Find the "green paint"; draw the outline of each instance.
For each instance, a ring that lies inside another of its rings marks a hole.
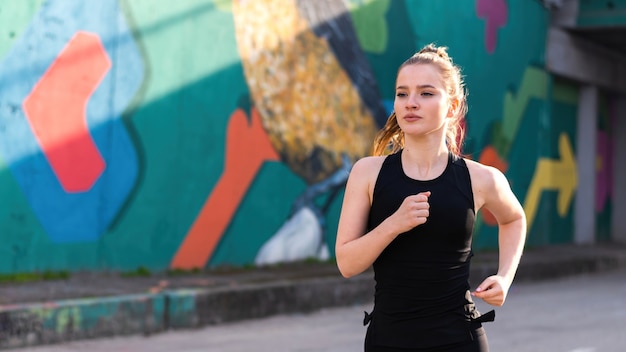
[[[109,266],[128,271],[141,266],[164,271],[223,171],[226,127],[231,115],[245,97],[246,88],[235,39],[232,13],[219,10],[212,1],[197,0],[172,3],[167,6],[155,6],[151,0],[126,2],[127,11],[133,18],[134,32],[142,47],[147,73],[142,104],[136,108],[128,118],[140,143],[140,157],[143,176],[138,184],[132,201],[109,234],[100,241],[102,258]]]
[[[538,158],[560,159],[558,144],[559,135],[563,133],[567,134],[572,142],[572,136],[575,136],[576,114],[575,106],[553,101],[550,105],[551,116],[549,125],[545,125],[542,115],[547,103],[546,101],[534,99],[527,106],[516,138],[512,143],[508,159],[509,169],[507,173],[512,189],[522,203],[525,198],[536,170],[535,169]],[[565,243],[571,238],[573,231],[573,224],[571,216],[572,202],[568,215],[562,218],[557,211],[557,204],[558,190],[544,190],[541,194],[534,221],[532,225],[528,230],[528,245],[537,246],[558,243]]]
[[[235,265],[240,266],[246,264],[253,263],[258,251],[265,242],[270,239],[283,224],[287,221],[295,199],[306,189],[306,182],[291,172],[285,163],[270,162],[265,164],[259,172],[255,181],[249,189],[231,223],[218,246],[209,264],[212,267],[223,265]],[[330,228],[330,233],[335,232],[336,228]]]
[[[33,315],[42,323],[42,327],[47,330],[51,329],[55,329],[56,320],[51,318],[55,317],[55,313],[54,308],[37,306],[30,309],[29,308],[28,313]]]
[[[0,61],[9,51],[13,45],[20,37],[39,9],[44,0],[23,0],[13,2],[8,6],[0,6]],[[0,157],[0,173],[7,167],[4,161]],[[0,271],[2,267],[0,264]]]
[[[156,7],[153,0],[124,0],[120,3],[138,44],[145,64],[144,83],[124,117],[138,151],[140,172],[135,189],[114,225],[97,242],[51,244],[6,166],[0,161],[0,198],[11,201],[0,204],[0,272],[18,273],[51,270],[112,270],[127,271],[143,268],[150,272],[168,269],[170,261],[223,171],[225,154],[225,135],[231,113],[240,107],[249,113],[252,106],[240,61],[229,0],[189,0]],[[452,6],[446,1],[415,0],[349,0],[348,4],[360,45],[365,52],[384,100],[388,103],[393,100],[396,70],[402,62],[425,44],[432,42],[449,47],[449,53],[463,69],[469,93],[467,152],[477,157],[485,146],[493,145],[509,164],[507,175],[516,194],[522,200],[532,178],[537,158],[554,157],[559,134],[575,135],[578,89],[576,85],[556,79],[550,92],[547,73],[542,71],[549,14],[538,1],[507,1],[509,15],[505,26],[498,31],[496,51],[488,53],[485,46],[485,20],[476,17],[474,1],[464,1]],[[232,219],[208,266],[251,264],[261,246],[287,221],[294,201],[307,186],[281,162],[269,162],[262,167]],[[570,241],[572,225],[571,212],[563,219],[556,212],[556,194],[545,192],[538,208],[537,222],[531,231],[529,241],[533,245]],[[0,9],[0,54],[6,55],[43,1],[28,0],[12,3]],[[332,256],[342,197],[341,191],[332,201],[325,216],[324,235]],[[476,227],[475,249],[497,248],[497,228],[484,225],[479,220]],[[105,306],[87,307],[80,312],[80,324],[86,326],[115,313],[116,302]],[[46,319],[58,319],[66,326],[78,316],[72,310],[56,315],[46,310]],[[601,110],[601,127],[607,123],[605,110]],[[185,299],[180,308],[186,310],[193,301]],[[321,195],[314,203],[322,205],[328,195]],[[625,0],[614,2],[619,11]]]
[[[609,110],[609,102],[610,98],[601,91],[598,98],[598,130],[606,132],[609,136],[613,134],[611,123],[611,116]]]
[[[32,20],[34,15],[39,9],[44,0],[21,0],[19,1],[14,1],[10,3],[4,2],[0,8],[0,59],[4,57],[13,45],[19,38]]]
[[[453,52],[459,53],[463,48],[467,47],[469,41],[478,45],[483,43],[483,35],[482,20],[478,19],[475,14],[475,6],[474,1],[462,1],[456,2],[452,7],[447,1],[409,0],[405,0],[406,7],[412,23],[413,29],[413,33],[393,33],[391,34],[401,36],[406,40],[413,40],[416,42],[415,46],[419,48],[429,43],[434,42],[439,45],[449,46]],[[454,56],[458,61],[458,54]]]
[[[351,13],[351,17],[356,31],[361,48],[365,51],[375,53],[382,53],[387,46],[388,38],[388,27],[385,15],[390,7],[390,0],[349,0],[348,5]]]
[[[626,9],[626,0],[579,0],[579,14],[583,14],[590,11],[617,11]]]
[[[577,22],[579,26],[598,27],[623,26],[626,25],[626,0],[579,0],[579,10]]]
[[[562,102],[563,103],[573,105],[578,105],[579,93],[578,85],[566,82],[562,80],[555,80],[553,88],[553,96],[554,101]]]
[[[68,332],[79,331],[81,326],[81,313],[78,307],[67,307],[56,310],[56,322],[55,324],[56,332],[60,334],[61,333]],[[67,331],[71,328],[72,331]]]
[[[504,135],[507,139],[512,141],[518,133],[519,125],[529,101],[533,98],[541,99],[545,99],[547,95],[547,75],[543,70],[529,66],[522,79],[522,81],[516,94],[510,91],[506,92],[504,99],[503,124],[502,130]]]
[[[325,239],[330,251],[330,255],[333,259],[335,256],[336,230],[338,226],[339,221],[339,217],[344,196],[344,191],[337,193],[334,200],[330,203],[326,219]]]
[[[214,6],[221,11],[230,12],[232,11],[232,0],[213,0]]]
[[[500,157],[508,161],[511,145],[518,136],[521,122],[526,114],[527,107],[534,98],[545,102],[548,95],[549,83],[549,76],[542,70],[535,67],[529,66],[524,73],[516,94],[509,90],[505,92],[504,97],[503,119],[500,121],[494,121],[491,126],[491,131],[489,144],[495,148]],[[543,131],[549,127],[549,104],[540,113]]]
[[[169,324],[171,328],[178,328],[196,326],[196,299],[201,291],[197,290],[175,290],[177,291],[172,291],[167,294],[168,298],[168,313]]]
[[[36,307],[29,310],[29,313],[37,317],[42,323],[44,330],[53,330],[58,334],[79,331],[82,327],[82,316],[81,311],[83,307],[71,306],[66,306],[54,307]],[[71,328],[71,332],[67,330]]]
[[[397,33],[413,33],[413,30],[408,10],[404,1],[391,1],[384,20],[388,27],[388,36],[384,52],[365,52],[377,82],[379,91],[384,100],[391,101],[395,98],[395,82],[397,70],[401,63],[415,52],[416,48],[411,40],[407,42],[406,37]]]
[[[146,94],[144,104],[176,92],[202,79],[231,66],[238,64],[240,60],[237,51],[231,13],[220,12],[211,0],[195,0],[172,3],[167,6],[154,6],[153,1],[147,0],[127,1],[126,7],[132,14],[135,26],[134,30],[139,36],[148,57],[144,58],[151,68],[158,68],[158,72],[150,71],[153,76]],[[221,38],[219,49],[211,44],[211,38]]]
[[[465,152],[477,155],[487,145],[493,145],[492,140],[496,135],[495,143],[501,145],[501,155],[505,156],[510,144],[516,137],[513,133],[520,121],[508,121],[507,115],[516,110],[516,105],[506,106],[505,92],[518,91],[515,97],[511,95],[509,104],[518,102],[521,86],[520,80],[529,66],[539,69],[544,65],[545,44],[549,13],[538,1],[507,1],[508,11],[507,24],[498,30],[496,50],[491,54],[487,52],[485,41],[485,20],[476,16],[475,1],[463,1],[451,7],[447,1],[406,0],[407,15],[410,17],[413,30],[407,33],[401,32],[391,33],[390,38],[397,36],[405,40],[410,36],[414,37],[417,49],[430,42],[447,46],[454,61],[462,67],[468,91],[469,111],[467,117],[467,131]]]
[[[85,305],[81,305],[81,309],[83,325],[82,329],[89,330],[97,326],[99,322],[111,321],[118,311],[120,311],[120,306],[125,305],[126,309],[124,310],[134,312],[143,310],[142,304],[148,304],[147,300],[138,306],[137,301],[125,301],[118,297],[114,297],[110,299],[98,301],[85,301]]]
[[[559,139],[554,133],[562,131],[562,127],[552,125],[550,105],[548,101],[549,75],[542,69],[547,13],[534,4],[509,3],[509,15],[509,22],[498,32],[498,46],[493,54],[479,53],[484,42],[483,33],[475,30],[481,26],[466,26],[468,39],[476,35],[476,40],[456,40],[453,33],[448,35],[437,17],[427,18],[432,12],[425,10],[423,16],[414,19],[415,31],[425,39],[419,44],[431,42],[433,38],[453,38],[448,41],[436,40],[440,44],[449,45],[451,55],[463,68],[469,90],[470,110],[468,116],[469,133],[466,144],[472,144],[470,152],[477,156],[483,145],[492,145],[510,166],[506,173],[515,194],[522,201],[532,179],[537,158],[553,149],[545,147],[546,141],[555,142]],[[554,219],[560,228],[553,228],[548,221],[542,222],[546,227],[532,234],[532,240],[547,243],[564,241],[572,222],[561,218],[556,213],[556,201],[543,205],[541,209],[548,207],[550,211],[543,210],[542,219]],[[478,249],[497,248],[497,228],[483,225],[479,218],[475,230],[474,247]],[[446,22],[463,22],[461,15],[451,11]],[[569,91],[557,88],[554,94],[562,100],[568,98]],[[525,49],[520,51],[518,43],[524,41],[525,37],[533,38]],[[522,21],[533,17],[536,27],[531,29]],[[528,35],[528,30],[537,31],[534,35]],[[441,34],[429,36],[432,31]],[[548,195],[544,202],[553,195]]]
[[[40,264],[42,258],[56,258],[55,261],[60,261],[61,255],[47,247],[50,243],[45,231],[34,214],[20,187],[13,177],[8,168],[2,168],[0,172],[0,199],[6,200],[0,203],[0,241],[4,244],[0,249],[0,273],[22,273],[49,270],[63,270],[68,269],[65,262],[62,267],[50,267]],[[38,258],[39,253],[44,257]]]
[[[536,247],[559,244],[572,243],[573,239],[573,220],[572,216],[573,212],[571,209],[566,216],[562,218],[557,215],[555,210],[557,206],[557,202],[558,192],[544,191],[541,196],[541,200],[538,207],[535,225],[528,232],[526,246]]]

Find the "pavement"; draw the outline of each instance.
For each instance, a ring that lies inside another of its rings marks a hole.
[[[334,262],[319,262],[305,261],[253,268],[222,268],[182,274],[162,273],[144,277],[127,277],[114,273],[72,273],[67,280],[41,281],[22,283],[0,283],[0,349],[60,343],[73,340],[135,334],[149,335],[173,329],[189,329],[210,325],[282,314],[310,312],[324,308],[363,304],[373,301],[374,280],[372,270],[347,280],[340,275]],[[626,267],[626,244],[602,243],[591,245],[557,245],[525,249],[514,283],[532,280],[546,280],[581,274],[602,272]],[[483,251],[476,253],[472,261],[470,282],[474,288],[482,279],[497,272],[498,252]]]

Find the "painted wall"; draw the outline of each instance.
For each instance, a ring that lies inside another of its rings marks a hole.
[[[591,27],[598,26],[622,26],[626,25],[626,0],[579,0],[579,12],[577,20],[577,24],[584,27],[587,26]]]
[[[468,156],[503,170],[529,216],[529,245],[571,242],[572,204],[578,184],[575,175],[575,88],[545,73],[543,59],[549,15],[538,1],[465,0],[450,8],[445,2],[410,0],[260,0],[256,1],[180,0],[161,7],[151,0],[30,0],[0,4],[0,241],[0,272],[56,270],[131,270],[143,265],[154,270],[269,263],[314,257],[322,260],[332,257],[344,182],[352,162],[369,153],[372,138],[389,113],[394,96],[396,67],[423,45],[432,42],[450,47],[450,55],[463,67],[469,92],[468,135],[464,149]],[[491,215],[482,213],[476,227],[475,247],[479,250],[496,247],[496,229]],[[597,211],[603,222],[608,214],[602,204]],[[611,199],[609,188],[602,196]]]

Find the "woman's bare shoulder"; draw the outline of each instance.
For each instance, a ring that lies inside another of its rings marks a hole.
[[[352,173],[356,173],[362,176],[366,175],[373,174],[377,175],[386,157],[387,156],[368,156],[360,159],[356,161],[352,168]]]
[[[498,179],[504,176],[501,171],[494,167],[486,165],[476,161],[470,159],[464,158],[469,171],[473,182],[475,181],[481,183],[485,182],[489,184],[495,182]]]
[[[372,167],[381,166],[384,161],[386,157],[387,156],[367,156],[357,160],[355,163],[355,167],[357,164],[362,165],[359,167],[364,167],[368,168]]]
[[[487,209],[495,216],[499,223],[507,223],[524,216],[524,210],[512,190],[508,179],[499,169],[470,160],[465,160],[470,173],[475,202],[475,209],[477,210],[484,206]]]
[[[357,182],[365,182],[371,184],[375,182],[386,156],[368,156],[360,159],[355,162],[350,173],[350,179]]]
[[[360,159],[355,162],[352,168],[348,179],[346,192],[353,195],[356,194],[361,194],[364,198],[367,197],[370,205],[373,197],[373,191],[379,172],[386,157],[384,156],[368,156]]]
[[[498,188],[498,184],[504,179],[504,175],[497,168],[483,164],[473,160],[465,159],[470,175],[475,196],[483,197],[488,195],[490,192],[494,192]]]
[[[482,164],[472,160],[466,159],[466,164],[470,173],[473,191],[477,209],[481,208],[483,205],[490,206],[498,206],[502,205],[502,198],[506,195],[512,195],[509,183],[506,177],[501,171],[494,167]]]

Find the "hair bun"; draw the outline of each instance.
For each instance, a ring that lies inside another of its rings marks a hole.
[[[437,46],[433,43],[430,43],[422,48],[417,54],[417,55],[424,54],[434,54],[438,56],[443,59],[450,61],[450,58],[447,52],[448,48],[444,46]]]

